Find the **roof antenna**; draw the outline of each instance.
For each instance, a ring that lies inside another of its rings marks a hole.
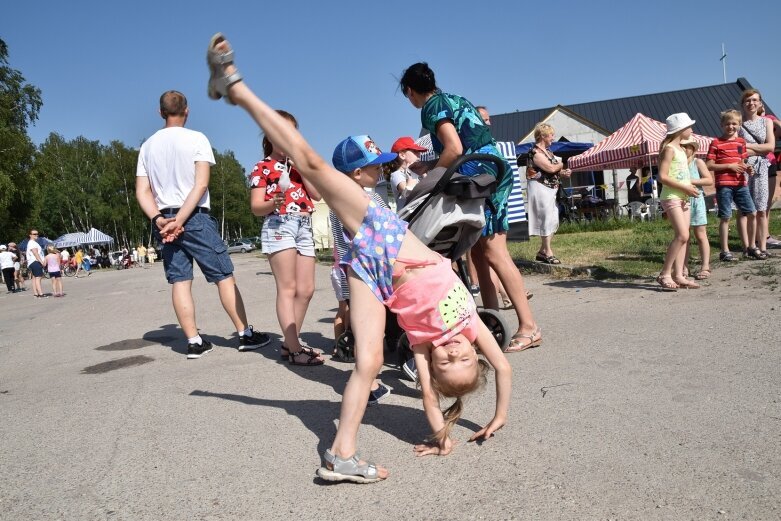
[[[727,83],[726,68],[726,59],[727,55],[725,49],[725,45],[726,44],[722,43],[722,55],[720,59],[722,63],[723,67],[723,81],[725,85]]]

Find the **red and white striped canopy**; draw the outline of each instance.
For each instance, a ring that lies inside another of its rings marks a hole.
[[[659,147],[666,134],[666,125],[638,112],[628,123],[584,153],[571,157],[568,161],[568,167],[574,171],[586,171],[627,168],[634,166],[648,166],[657,164]],[[692,134],[699,146],[697,155],[702,157],[706,155],[712,138]]]

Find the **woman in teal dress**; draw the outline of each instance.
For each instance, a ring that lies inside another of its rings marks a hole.
[[[494,270],[505,289],[517,313],[519,327],[508,348],[508,352],[519,351],[540,345],[543,336],[535,321],[527,300],[523,279],[507,249],[506,237],[509,227],[507,219],[508,199],[513,186],[512,169],[498,150],[488,127],[472,103],[460,96],[442,92],[436,85],[434,73],[426,63],[416,63],[405,70],[400,81],[401,90],[415,108],[420,109],[422,126],[430,132],[434,150],[439,156],[435,167],[450,167],[460,155],[479,153],[495,155],[505,161],[505,174],[500,181],[496,192],[491,199],[494,208],[486,208],[486,225],[481,238],[471,251],[477,269],[483,303],[486,308],[498,309],[498,297],[490,276],[490,267]],[[470,175],[485,173],[497,174],[495,164],[475,161],[466,163],[461,168],[461,174]]]

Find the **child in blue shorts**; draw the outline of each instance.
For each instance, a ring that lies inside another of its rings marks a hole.
[[[722,136],[713,140],[708,150],[706,167],[714,172],[717,192],[718,214],[720,220],[719,231],[721,251],[719,257],[721,261],[728,262],[736,260],[729,249],[728,241],[729,235],[729,222],[731,217],[733,201],[740,213],[737,220],[740,239],[744,250],[744,257],[762,258],[759,250],[750,246],[749,237],[755,237],[755,219],[756,211],[748,186],[747,176],[753,172],[746,162],[748,156],[745,140],[737,135],[742,121],[742,115],[736,110],[728,110],[721,113]]]

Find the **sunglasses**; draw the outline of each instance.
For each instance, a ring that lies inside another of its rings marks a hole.
[[[38,232],[34,232],[30,234],[32,235],[36,235],[36,236],[40,234]]]

